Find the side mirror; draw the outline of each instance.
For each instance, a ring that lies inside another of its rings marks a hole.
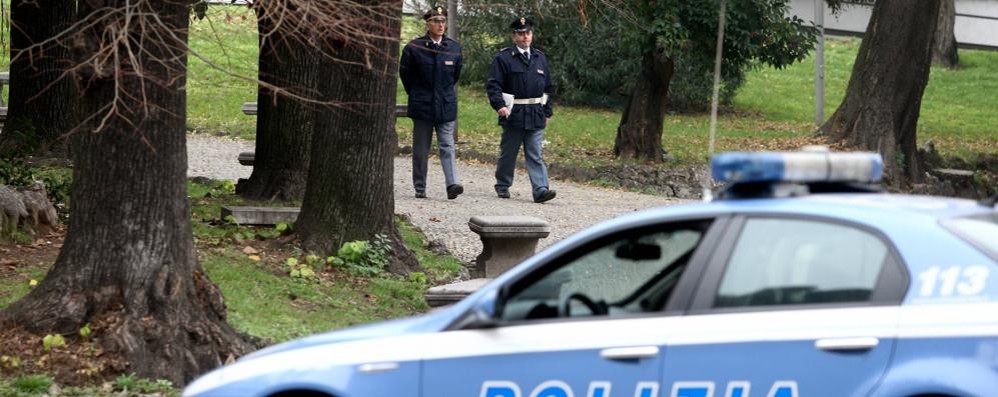
[[[498,323],[498,312],[497,308],[498,300],[498,289],[494,289],[489,291],[478,300],[471,309],[467,316],[468,323],[464,328],[470,329],[491,328],[495,327]]]

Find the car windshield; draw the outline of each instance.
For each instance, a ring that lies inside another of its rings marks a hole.
[[[998,211],[997,213],[949,219],[942,222],[943,226],[958,236],[984,252],[992,258],[998,261]]]

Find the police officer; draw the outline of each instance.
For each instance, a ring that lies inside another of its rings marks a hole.
[[[518,17],[510,24],[512,40],[516,46],[502,49],[495,56],[491,65],[486,86],[490,104],[497,113],[503,130],[500,145],[500,154],[497,162],[495,190],[499,198],[510,198],[509,188],[513,181],[515,165],[520,145],[524,150],[525,160],[532,188],[533,202],[542,203],[555,198],[557,192],[549,188],[547,169],[541,155],[544,128],[553,113],[551,97],[553,89],[548,61],[544,53],[531,46],[533,35],[533,21],[524,17]]]
[[[438,153],[443,169],[448,199],[454,199],[464,192],[463,186],[459,184],[455,169],[454,129],[457,116],[457,96],[456,85],[460,76],[462,65],[461,46],[455,41],[445,36],[447,13],[445,7],[435,7],[422,15],[426,25],[426,35],[412,40],[404,47],[401,58],[399,74],[408,98],[408,115],[413,121],[413,183],[416,198],[426,198],[425,192],[428,156],[434,129],[437,135]]]

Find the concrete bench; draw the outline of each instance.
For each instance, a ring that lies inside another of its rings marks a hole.
[[[238,155],[238,161],[240,165],[247,166],[254,166],[255,152],[243,152]],[[247,102],[242,105],[242,112],[247,115],[257,115],[258,107],[256,102]],[[407,105],[403,104],[397,104],[395,110],[395,117],[403,117],[407,116]],[[1,111],[5,117],[6,112],[6,108],[0,108],[0,113]],[[2,90],[2,84],[0,84],[0,90]]]
[[[258,106],[257,102],[244,102],[241,108],[243,113],[247,115],[257,115],[258,111]],[[394,113],[395,117],[407,117],[407,104],[396,104]]]
[[[476,279],[430,288],[425,295],[426,302],[432,307],[444,306],[455,303],[472,293],[492,279],[534,254],[539,239],[550,235],[550,226],[545,220],[529,216],[474,216],[469,221],[469,228],[481,237],[484,251],[476,258],[475,267],[471,273]]]
[[[499,275],[528,257],[534,254],[539,239],[547,237],[550,233],[550,225],[544,220],[528,216],[473,216],[468,223],[471,230],[480,236],[484,249],[476,259],[476,276],[482,276],[492,278]]]
[[[0,124],[5,123],[8,109],[2,97],[4,86],[9,85],[10,80],[10,76],[9,72],[0,72]]]
[[[296,207],[263,207],[241,206],[223,206],[221,209],[221,219],[225,219],[231,216],[233,222],[242,225],[276,225],[281,222],[292,223],[297,219],[300,209]]]
[[[243,113],[247,115],[256,115],[257,113],[258,107],[256,102],[247,102],[243,104],[241,108]]]

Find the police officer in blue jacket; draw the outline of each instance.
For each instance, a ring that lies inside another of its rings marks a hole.
[[[438,153],[443,169],[448,199],[454,199],[464,192],[463,186],[459,183],[455,169],[454,128],[457,117],[457,96],[456,85],[460,76],[462,64],[461,46],[457,42],[445,36],[447,13],[445,7],[436,7],[423,14],[427,35],[411,40],[403,49],[400,64],[399,74],[408,98],[408,115],[413,121],[413,182],[416,198],[426,198],[425,192],[428,156],[434,129],[437,135]]]
[[[553,90],[548,60],[543,52],[531,46],[533,35],[533,21],[524,17],[518,17],[511,23],[513,47],[501,49],[495,56],[491,65],[486,86],[490,104],[497,113],[503,130],[500,145],[500,154],[497,162],[495,190],[499,198],[510,198],[509,189],[513,181],[515,165],[520,145],[524,150],[525,160],[531,184],[534,203],[542,203],[555,198],[556,192],[550,188],[546,166],[541,155],[544,129],[553,112],[551,97]]]

